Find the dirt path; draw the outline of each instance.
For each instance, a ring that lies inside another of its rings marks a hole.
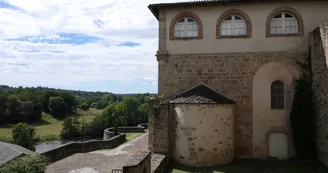
[[[139,151],[148,151],[148,137],[146,133],[114,149],[110,150],[100,150],[88,153],[81,153],[71,156],[59,161],[52,164],[47,167],[46,173],[112,173],[112,169],[122,169],[122,167],[129,159],[134,154]]]

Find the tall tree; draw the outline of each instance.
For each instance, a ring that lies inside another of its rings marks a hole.
[[[65,103],[63,98],[58,96],[56,97],[50,97],[49,102],[49,109],[52,115],[55,117],[61,118],[66,117],[68,110],[67,105]]]
[[[0,94],[0,124],[3,124],[7,121],[8,117],[7,111],[8,107],[7,103],[8,101],[8,97],[6,95],[2,94]]]

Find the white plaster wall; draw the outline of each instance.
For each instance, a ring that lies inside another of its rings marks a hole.
[[[288,151],[290,158],[293,154],[292,139],[290,127],[289,122],[289,115],[291,108],[294,95],[294,88],[293,81],[298,78],[300,74],[298,70],[294,64],[290,64],[279,62],[272,62],[262,66],[258,71],[254,77],[253,82],[253,152],[254,156],[263,157],[268,157],[268,135],[272,132],[282,132],[288,134],[289,144],[289,151]],[[277,110],[271,109],[271,94],[270,96],[271,84],[277,80],[284,82],[285,106],[285,110]]]
[[[203,53],[215,53],[238,52],[262,52],[299,50],[304,51],[308,51],[308,33],[310,32],[320,25],[328,20],[328,2],[296,2],[292,3],[279,3],[269,4],[265,3],[261,4],[239,5],[232,5],[208,7],[177,9],[167,9],[166,27],[167,29],[166,43],[169,54],[180,54]],[[298,11],[302,15],[304,23],[304,36],[288,37],[266,38],[265,29],[265,25],[267,17],[272,11],[281,6],[287,6],[292,7]],[[247,13],[250,18],[252,25],[252,37],[244,39],[216,39],[216,28],[217,20],[222,13],[230,9],[239,9]],[[171,21],[176,15],[183,11],[191,11],[198,15],[203,24],[203,40],[169,40],[169,29]]]
[[[189,166],[211,166],[230,162],[233,158],[233,133],[234,111],[234,105],[187,105],[179,104],[175,106],[176,133],[175,144],[173,155],[176,162],[182,164]]]

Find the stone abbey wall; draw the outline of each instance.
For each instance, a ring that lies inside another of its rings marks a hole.
[[[318,28],[313,31],[310,36],[312,65],[313,81],[312,85],[313,91],[313,99],[316,112],[316,128],[317,134],[316,138],[317,146],[317,151],[319,159],[328,167],[328,130],[327,126],[328,122],[328,65],[327,61],[328,55],[328,23],[322,25]]]
[[[231,162],[234,158],[233,130],[234,108],[234,104],[229,105],[217,104],[174,104],[175,114],[173,114],[175,123],[173,128],[175,133],[172,137],[174,141],[173,150],[173,157],[175,162],[181,164],[194,167],[205,167],[214,166]]]
[[[252,135],[253,107],[252,88],[254,76],[260,67],[270,62],[274,62],[293,63],[297,60],[304,60],[308,57],[308,52],[269,52],[247,53],[220,53],[198,54],[185,54],[163,55],[158,55],[159,71],[159,95],[164,94],[165,98],[170,98],[179,93],[201,83],[205,84],[227,96],[237,101],[236,106],[234,132],[235,150],[234,152],[236,157],[241,156],[253,156]],[[166,123],[162,123],[157,125],[153,124],[153,127],[160,128],[161,131],[168,131],[170,119],[168,116],[158,118],[164,119]],[[162,147],[169,144],[168,133],[157,134],[163,138],[155,144]],[[153,142],[153,147],[156,148]],[[152,136],[155,142],[154,136]]]

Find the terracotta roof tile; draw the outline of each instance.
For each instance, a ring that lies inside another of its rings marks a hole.
[[[172,99],[169,103],[174,103],[179,104],[177,103],[188,104],[235,104],[236,102],[230,98],[218,92],[204,84],[200,84],[176,96],[176,98]]]
[[[314,1],[312,0],[198,0],[198,1],[178,2],[168,3],[164,3],[150,4],[148,7],[153,14],[158,20],[159,15],[158,15],[160,7],[161,8],[181,8],[195,6],[206,6],[221,5],[238,4],[242,3],[243,4],[248,3],[246,4],[259,3],[278,2],[293,2],[297,1],[301,2],[306,1]],[[315,0],[318,1],[326,1],[324,0]]]

